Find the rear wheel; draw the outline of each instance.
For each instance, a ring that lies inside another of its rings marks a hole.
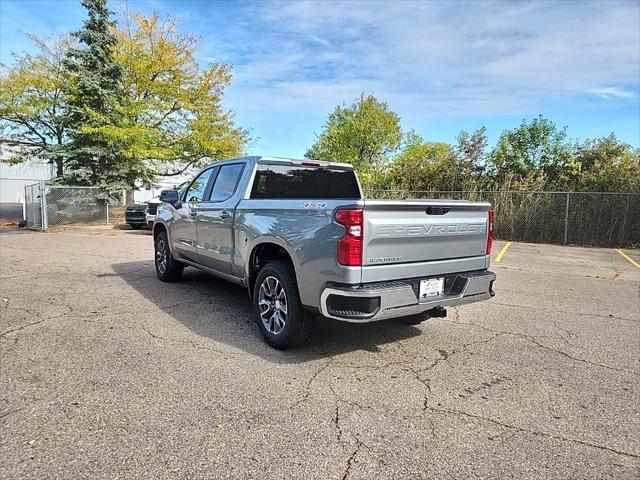
[[[169,248],[168,239],[166,232],[162,230],[157,236],[154,243],[155,249],[155,266],[157,275],[160,280],[164,282],[175,282],[179,281],[183,273],[184,265],[174,259]]]
[[[312,316],[303,310],[299,295],[296,279],[293,270],[286,262],[276,261],[266,264],[259,272],[254,286],[253,295],[254,310],[259,328],[266,342],[273,347],[280,349],[292,348],[301,344],[307,339],[312,323]]]

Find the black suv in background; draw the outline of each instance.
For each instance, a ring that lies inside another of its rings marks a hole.
[[[154,223],[158,207],[162,202],[159,197],[155,197],[148,201],[146,211],[146,224],[152,227]],[[173,187],[173,190],[177,190],[181,194],[187,187],[191,183],[188,181]]]
[[[125,213],[125,222],[133,229],[140,229],[147,225],[146,217],[146,213],[147,205],[143,204],[136,204],[127,206]]]

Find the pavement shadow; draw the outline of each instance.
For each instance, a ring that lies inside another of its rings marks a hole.
[[[119,229],[118,228],[118,232],[124,235],[136,235],[151,236],[153,231],[149,228],[133,229],[129,227],[124,227]]]
[[[246,288],[231,283],[205,273],[195,268],[186,268],[182,280],[177,283],[162,283],[156,278],[154,263],[150,260],[112,264],[112,268],[116,274],[145,298],[198,335],[244,350],[248,353],[276,363],[300,363],[358,350],[379,351],[381,345],[421,335],[421,329],[390,320],[363,324],[352,324],[319,317],[315,321],[313,330],[306,344],[296,349],[284,351],[278,351],[266,345],[256,324]]]

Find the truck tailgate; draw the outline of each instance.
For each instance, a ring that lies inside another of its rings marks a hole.
[[[444,270],[455,269],[459,271],[485,268],[488,227],[488,212],[491,207],[489,203],[445,200],[392,201],[376,200],[366,200],[364,210],[363,282],[379,280],[381,271],[377,268],[367,268],[378,266],[387,265],[386,269],[392,277],[402,275],[401,271],[410,272],[425,272],[419,274],[426,275],[445,273],[432,268],[416,268],[398,269],[389,267],[410,264],[436,263],[442,265]],[[367,270],[378,272],[368,276]]]

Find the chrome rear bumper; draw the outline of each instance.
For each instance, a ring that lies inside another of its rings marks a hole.
[[[447,275],[442,275],[445,279],[445,287],[442,295],[419,301],[418,297],[419,279],[415,279],[350,286],[335,285],[329,286],[322,291],[320,305],[322,314],[327,317],[349,322],[362,323],[416,314],[439,307],[454,306],[486,300],[494,296],[493,283],[496,278],[495,273],[486,270]]]

